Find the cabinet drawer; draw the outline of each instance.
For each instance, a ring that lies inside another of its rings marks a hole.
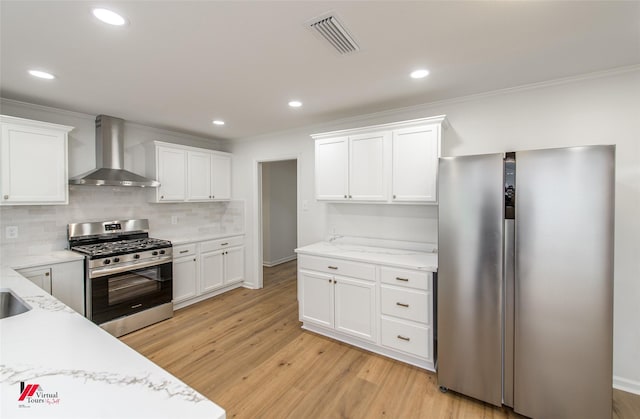
[[[381,310],[383,314],[394,316],[413,321],[424,323],[430,323],[431,301],[431,293],[419,290],[391,287],[382,284],[381,289]]]
[[[381,321],[381,341],[382,345],[411,354],[415,356],[432,360],[431,327],[410,324],[400,321],[383,318]]]
[[[375,280],[375,266],[368,264],[343,260],[304,255],[298,255],[298,261],[299,269],[304,269],[318,271],[327,273],[364,279],[372,281]]]
[[[213,240],[200,243],[201,248],[201,252],[213,251],[225,248],[242,245],[244,241],[243,236],[237,236],[228,238]]]
[[[381,281],[382,283],[408,287],[429,291],[431,290],[431,285],[432,273],[428,272],[396,268],[381,267]]]
[[[187,244],[183,245],[175,246],[173,248],[173,255],[174,259],[177,258],[187,256],[192,256],[196,254],[196,244]]]

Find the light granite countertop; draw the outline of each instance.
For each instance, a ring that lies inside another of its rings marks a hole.
[[[0,417],[5,418],[167,418],[225,418],[225,411],[190,387],[33,284],[10,268],[2,267],[0,271],[0,288],[9,288],[33,309],[27,312],[0,320]],[[34,389],[33,395],[20,401],[22,382],[26,391]]]
[[[174,246],[212,240],[227,238],[239,236],[244,236],[245,232],[236,232],[232,233],[209,234],[203,235],[196,235],[187,237],[181,236],[167,235],[159,234],[157,238],[171,241],[173,246]]]
[[[67,250],[61,250],[57,251],[54,251],[40,255],[34,255],[12,258],[10,264],[11,268],[16,269],[20,269],[38,266],[42,266],[54,264],[70,262],[78,260],[84,260],[84,255],[79,253]]]
[[[428,247],[422,250],[417,250],[388,247],[375,246],[344,241],[337,240],[319,242],[296,249],[296,253],[327,257],[392,266],[396,267],[437,272],[438,264],[437,252],[433,249],[427,251]]]

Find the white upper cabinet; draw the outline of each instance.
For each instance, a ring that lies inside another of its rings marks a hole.
[[[442,127],[445,122],[445,115],[393,123],[311,135],[315,140],[315,172],[316,200],[351,202],[358,201],[374,203],[414,203],[437,204],[437,173],[442,131]]]
[[[155,178],[160,180],[161,185],[156,189],[157,201],[170,202],[183,201],[186,197],[185,188],[187,160],[187,155],[184,150],[168,147],[159,146],[157,149],[157,165],[158,171]]]
[[[348,157],[349,149],[348,137],[337,137],[321,140],[317,140],[315,144],[315,170],[316,196],[318,200],[344,200],[348,199],[348,193],[349,161]]]
[[[188,194],[187,199],[192,201],[195,200],[211,200],[211,157],[210,153],[206,152],[189,151],[188,153]]]
[[[394,130],[392,140],[393,171],[392,176],[392,201],[427,202],[433,203],[437,202],[437,176],[440,136],[440,124],[432,124],[423,126]]]
[[[215,152],[211,154],[212,174],[211,187],[212,199],[219,200],[229,200],[231,197],[231,155],[227,153]]]
[[[386,172],[385,153],[385,147],[390,137],[390,132],[373,133],[349,136],[349,199],[367,201],[387,201],[387,182],[388,176]]]
[[[223,200],[229,200],[231,196],[231,155],[227,153],[204,149],[154,141],[147,170],[147,176],[157,178],[161,185],[156,191],[152,192],[152,202],[179,202],[190,201],[199,202]]]
[[[316,196],[318,200],[345,201],[387,201],[387,182],[385,148],[390,136],[390,132],[377,132],[348,136],[343,136],[317,140],[315,146],[316,178]]]
[[[68,204],[68,160],[67,153],[68,133],[73,127],[6,116],[1,116],[0,159],[1,165],[0,178],[0,204],[4,205],[61,204]]]

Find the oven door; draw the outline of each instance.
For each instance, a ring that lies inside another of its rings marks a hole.
[[[124,316],[139,312],[172,301],[172,262],[120,272],[90,279],[91,291],[91,318],[95,323],[100,324]]]

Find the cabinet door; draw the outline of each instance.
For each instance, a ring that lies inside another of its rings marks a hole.
[[[173,264],[173,300],[174,304],[193,297],[197,296],[197,258],[189,256],[191,257],[186,257],[174,259]]]
[[[384,153],[385,145],[390,135],[387,131],[382,133],[364,134],[349,137],[349,189],[348,198],[354,200],[379,201],[387,201],[387,185],[386,180],[388,177],[385,169],[385,157]]]
[[[201,282],[200,292],[204,293],[215,290],[223,286],[224,282],[224,263],[223,259],[224,255],[222,250],[215,250],[217,251],[203,252],[200,255],[201,262],[200,279],[201,277],[200,284]]]
[[[225,278],[224,283],[228,284],[240,282],[244,280],[244,247],[235,247],[227,249],[224,254],[225,262]]]
[[[219,200],[229,200],[231,197],[231,156],[225,154],[215,153],[211,155],[212,173],[211,177],[212,191],[212,199]]]
[[[299,280],[300,294],[299,308],[301,321],[313,323],[324,327],[333,328],[334,324],[334,293],[333,276],[314,272],[300,270],[298,276]]]
[[[2,166],[1,172],[2,180],[2,203],[56,203],[63,204],[67,202],[68,181],[67,170],[67,136],[66,132],[34,127],[25,127],[15,124],[3,124],[0,150]]]
[[[158,169],[158,179],[161,185],[158,189],[158,201],[184,201],[186,197],[186,151],[167,147],[157,147]]]
[[[51,291],[52,295],[77,312],[83,315],[85,314],[84,271],[84,260],[78,260],[69,262],[56,264],[52,266],[51,281]]]
[[[36,285],[47,292],[47,293],[52,294],[52,272],[50,267],[43,268],[39,267],[37,268],[29,268],[18,271],[18,273],[28,279]]]
[[[439,125],[429,125],[427,126],[402,129],[393,131],[392,146],[393,161],[392,180],[392,197],[394,201],[437,202],[436,192],[439,145]]]
[[[315,144],[315,175],[316,199],[321,200],[346,200],[348,197],[348,137],[339,137],[330,139],[317,140]]]
[[[335,277],[335,329],[342,332],[370,341],[376,341],[376,330],[375,283],[366,281],[343,277]]]
[[[189,151],[187,154],[188,158],[188,179],[187,183],[188,187],[188,191],[187,200],[198,201],[212,200],[211,185],[211,153]]]

